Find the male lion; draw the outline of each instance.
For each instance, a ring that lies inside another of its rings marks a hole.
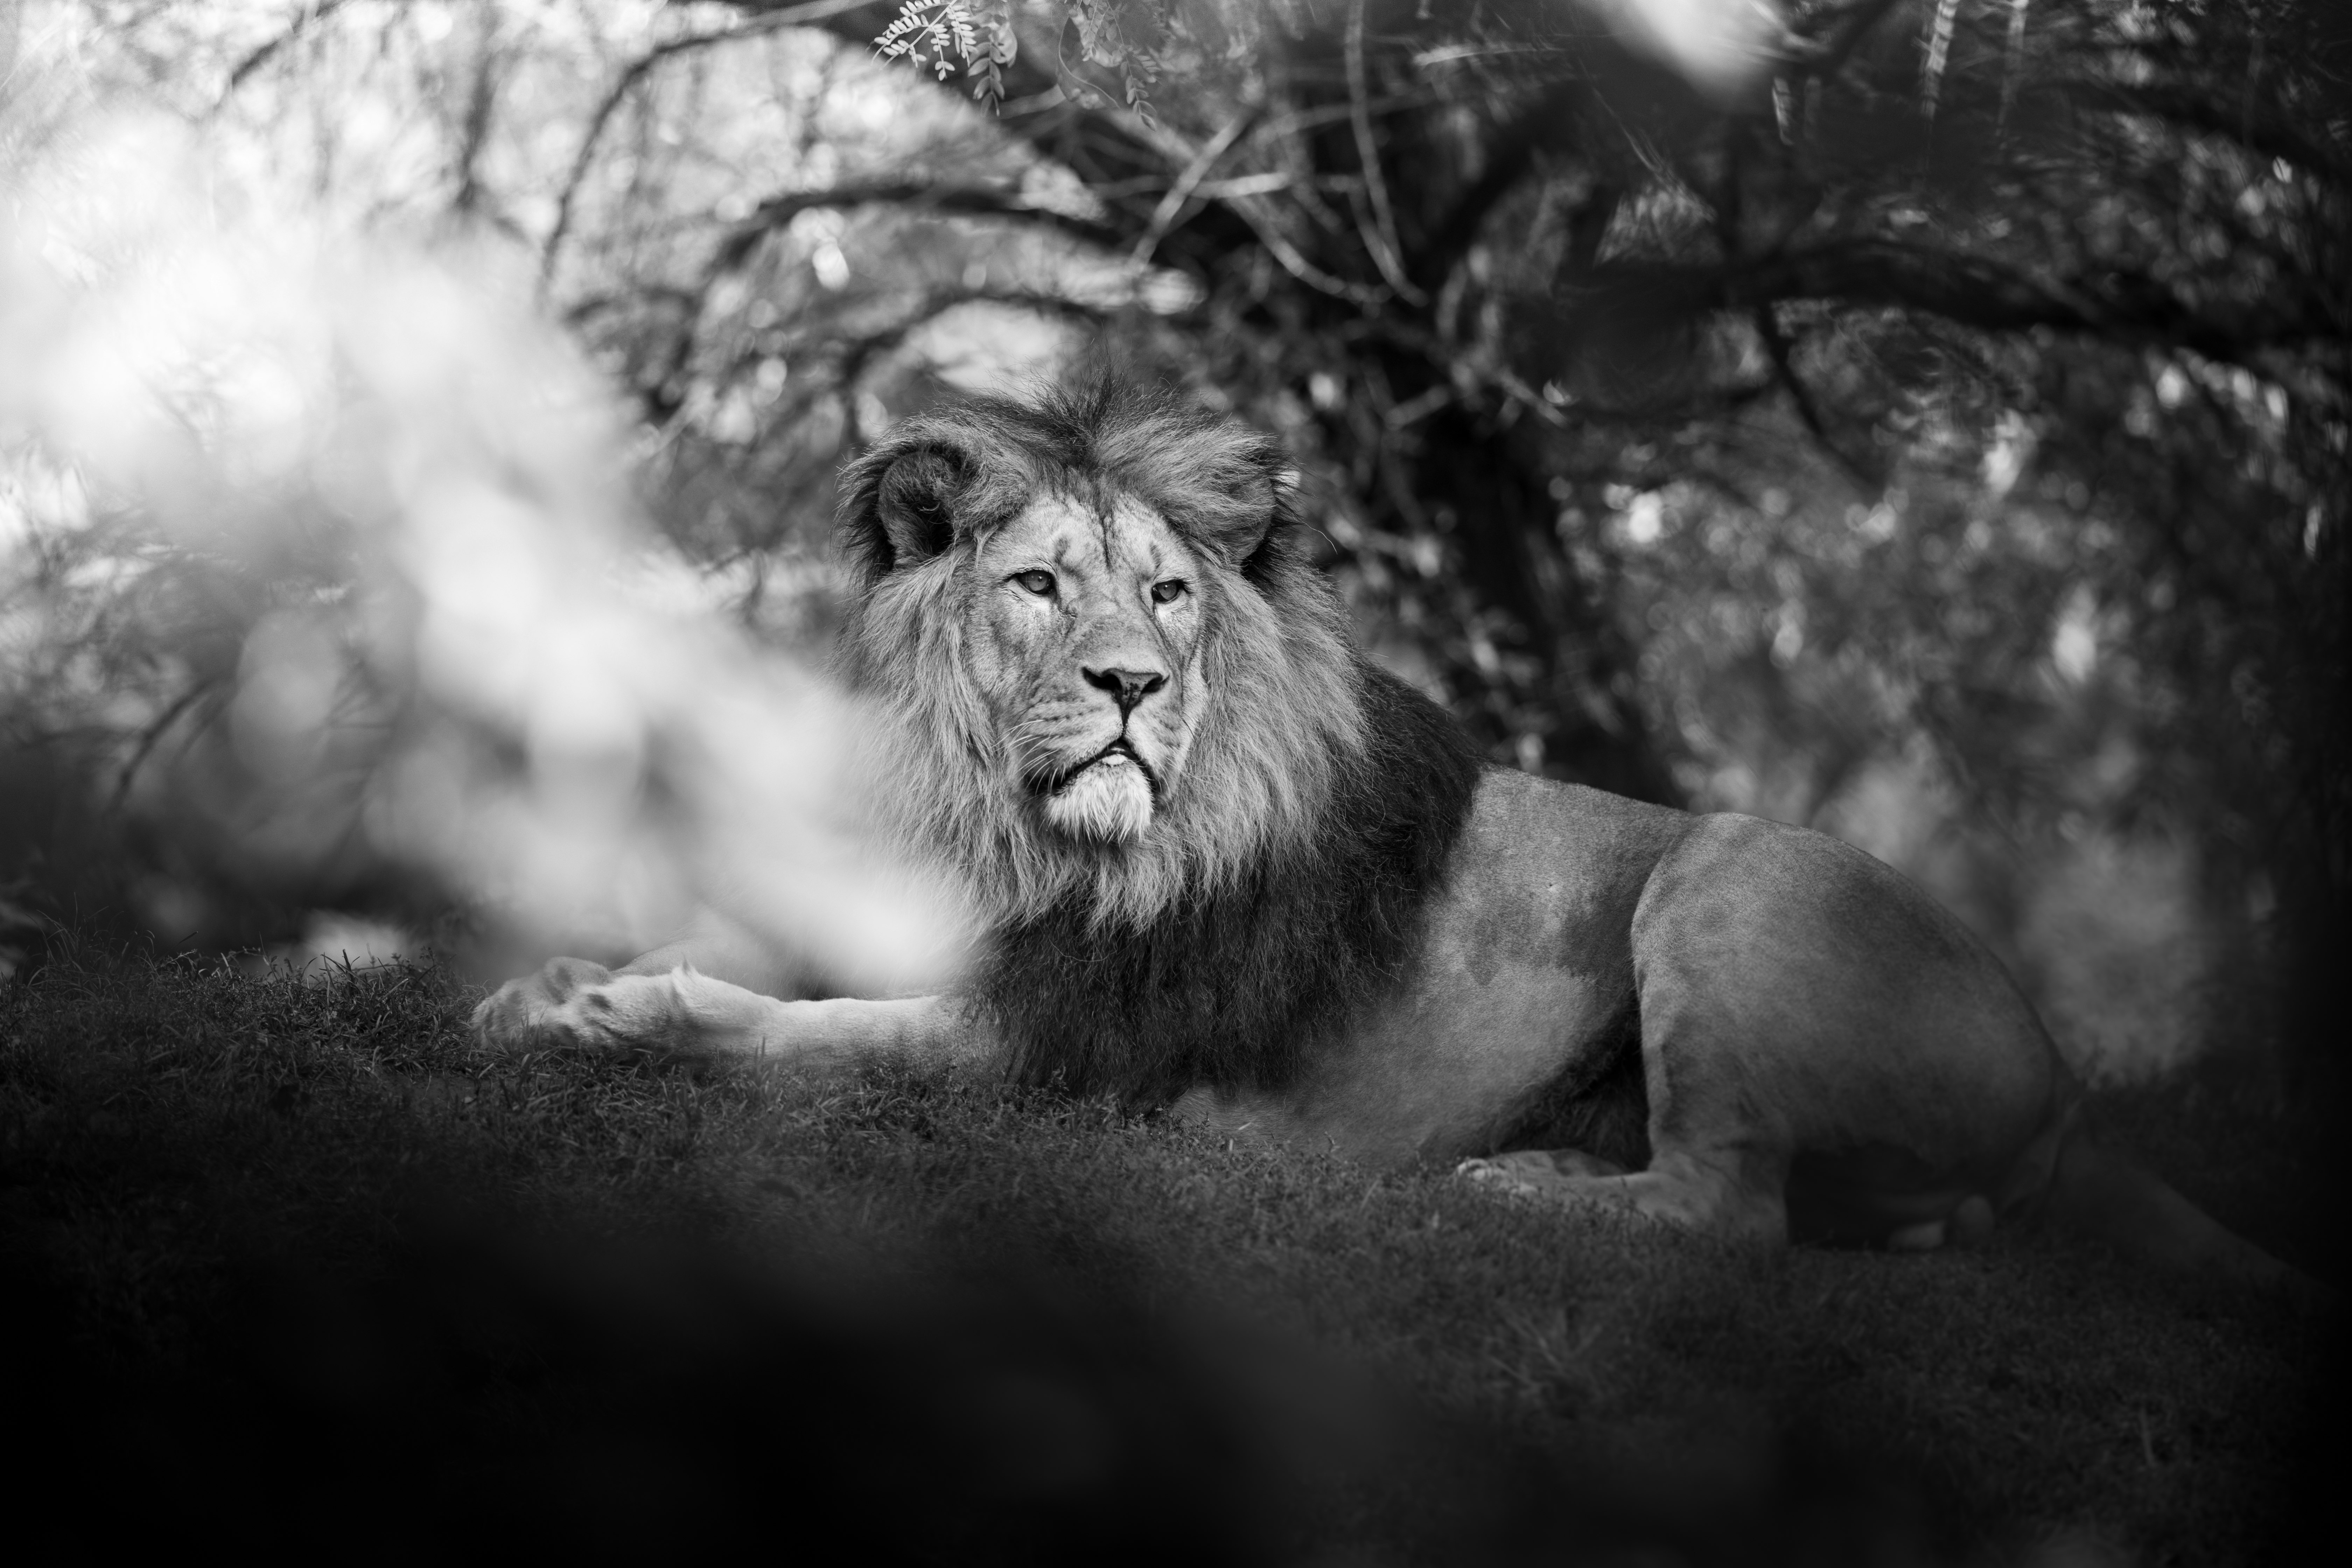
[[[2080,1089],[2001,965],[1947,911],[1881,862],[1822,834],[1731,814],[1695,816],[1486,765],[1453,720],[1358,651],[1335,592],[1302,555],[1280,447],[1250,430],[1108,378],[1032,405],[984,400],[907,423],[845,473],[841,523],[856,584],[839,657],[847,682],[869,700],[896,779],[880,809],[896,837],[963,881],[986,925],[973,973],[955,995],[890,1000],[779,1001],[779,963],[718,920],[614,973],[568,959],[499,989],[474,1018],[492,1045],[552,1042],[772,1058],[831,1070],[883,1059],[993,1061],[1015,1078],[1165,1105],[1240,1135],[1308,1142],[1372,1163],[1443,1161],[1512,1192],[1609,1204],[1724,1237],[1932,1248],[2048,1209],[2154,1258],[2279,1283],[2296,1277],[2083,1133]]]

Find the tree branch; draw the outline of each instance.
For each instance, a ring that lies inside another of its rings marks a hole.
[[[215,100],[213,110],[215,114],[249,78],[311,26],[341,9],[346,0],[310,0],[297,12],[285,29],[255,47],[232,69],[219,99]]]
[[[688,35],[667,40],[645,52],[622,70],[593,112],[572,166],[558,195],[554,221],[541,247],[539,286],[543,293],[551,279],[556,255],[570,228],[578,191],[584,181],[604,129],[627,96],[657,66],[684,53],[765,35],[793,26],[812,26],[864,7],[865,0],[809,0],[805,3],[761,13],[738,26],[718,32]],[[340,5],[342,0],[324,0],[325,5]]]
[[[1139,239],[1129,258],[1129,267],[1139,270],[1148,265],[1155,250],[1216,162],[1247,132],[1259,114],[1258,106],[1251,105],[1231,120],[1192,160],[1155,208],[1142,237]]]
[[[1202,151],[1169,127],[1151,125],[1122,109],[1083,109],[1071,102],[1048,103],[1059,79],[1034,62],[1053,58],[1052,49],[1034,47],[1025,42],[1005,79],[1007,101],[1028,98],[1038,101],[1039,112],[1005,118],[1009,132],[1076,173],[1088,187],[1098,191],[1133,175],[1180,179]],[[1286,273],[1306,286],[1366,309],[1390,299],[1390,289],[1340,278],[1315,265],[1286,237],[1255,187],[1223,182],[1213,199],[1247,226]],[[887,26],[897,5],[877,4],[843,12],[822,24],[827,31],[865,43]],[[1349,107],[1335,106],[1297,120],[1297,123],[1329,123],[1349,117]],[[1368,103],[1367,112],[1384,112],[1424,100],[1423,96],[1405,95]],[[1126,247],[1149,228],[1149,216],[1141,226],[1117,242]]]
[[[1404,274],[1398,233],[1368,109],[1364,52],[1365,0],[1350,0],[1345,39],[1345,56],[1352,130],[1360,168],[1377,231],[1366,235],[1376,267],[1395,294],[1415,306],[1427,303],[1427,296]]]
[[[1417,283],[1433,293],[1442,289],[1452,270],[1468,252],[1486,217],[1532,170],[1538,152],[1560,141],[1560,129],[1585,87],[1580,81],[1556,85],[1505,128],[1488,150],[1486,165],[1481,175],[1440,219],[1412,268]]]
[[[1014,191],[994,186],[937,184],[916,182],[878,182],[782,194],[764,201],[749,216],[732,227],[713,256],[709,270],[715,274],[739,268],[767,235],[786,226],[803,211],[887,205],[947,215],[1013,217],[1040,222],[1097,246],[1116,249],[1127,237],[1118,229],[1036,203]]]
[[[1864,490],[1874,488],[1873,480],[1832,437],[1827,424],[1811,393],[1795,373],[1790,347],[1779,324],[1774,305],[1769,303],[1758,305],[1752,312],[1755,326],[1771,361],[1780,384],[1787,391],[1801,422],[1825,453]]]
[[[2244,312],[2227,318],[2191,307],[2146,275],[2110,271],[2101,290],[2040,281],[1999,262],[1879,239],[1860,239],[1708,265],[1612,263],[1589,274],[1597,308],[1633,293],[1693,313],[1714,310],[1746,312],[1774,302],[1810,300],[1846,306],[1882,305],[1919,310],[1978,330],[2009,332],[2041,328],[2123,342],[2171,344],[2227,363],[2244,363],[2249,351],[2338,336],[2339,327],[2289,315]]]
[[[1057,51],[1024,37],[1013,64],[1003,73],[1007,112],[1002,122],[1013,134],[1072,168],[1091,186],[1103,183],[1073,162],[1069,149],[1055,146],[1062,132],[1074,132],[1093,149],[1129,167],[1121,173],[1150,171],[1164,175],[1182,166],[1181,160],[1169,160],[1141,131],[1141,122],[1118,112],[1081,109],[1066,98],[1056,103],[1052,95],[1064,85],[1050,65]],[[822,29],[861,48],[868,47],[899,11],[895,0],[867,0],[866,4],[842,5],[815,22]],[[761,15],[772,14],[772,5],[761,0],[732,0],[735,8]],[[970,102],[958,83],[939,83],[940,89],[953,92],[961,101]],[[1024,100],[1035,105],[1028,113],[1010,112]]]
[[[170,703],[142,729],[128,759],[120,766],[110,801],[111,807],[119,810],[127,799],[137,774],[165,733],[178,721],[198,704],[213,700],[221,683],[218,676],[201,677]]]
[[[2061,84],[2060,90],[2080,107],[2097,112],[2159,121],[2200,132],[2221,136],[2263,155],[2285,160],[2338,186],[2352,184],[2352,168],[2275,118],[2226,111],[2210,97],[2175,88],[2078,81]]]
[[[1369,310],[1392,297],[1389,288],[1349,281],[1317,266],[1283,233],[1260,197],[1242,195],[1230,188],[1222,204],[1250,228],[1264,247],[1293,278],[1313,289]],[[1186,137],[1168,127],[1148,123],[1125,111],[1110,110],[1097,117],[1107,120],[1118,117],[1134,140],[1151,149],[1171,166],[1183,170],[1198,161],[1202,153]]]
[[[867,444],[856,406],[857,384],[876,356],[889,352],[911,333],[950,310],[970,303],[992,303],[1093,321],[1100,321],[1104,313],[1099,308],[1064,296],[1031,290],[994,290],[957,288],[929,291],[911,310],[888,325],[839,342],[841,351],[833,393],[843,403],[845,446],[854,453]]]
[[[1823,17],[1833,32],[1826,40],[1812,44],[1806,64],[1813,73],[1825,78],[1835,77],[1868,34],[1895,8],[1895,0],[1861,0],[1860,4]]]

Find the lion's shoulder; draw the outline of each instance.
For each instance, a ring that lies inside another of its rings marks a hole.
[[[1492,768],[1482,775],[1459,850],[1465,858],[1484,855],[1547,860],[1562,857],[1648,855],[1659,854],[1686,833],[1696,819],[1688,812],[1507,768]]]
[[[1595,975],[1623,971],[1619,980],[1631,984],[1627,929],[1652,872],[1690,830],[1696,818],[1681,811],[1501,767],[1483,772],[1423,920],[1425,940],[1481,967],[1523,962],[1543,971],[1568,963]]]

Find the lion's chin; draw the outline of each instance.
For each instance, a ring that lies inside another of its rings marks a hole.
[[[1129,842],[1141,837],[1151,823],[1154,808],[1151,787],[1141,767],[1127,757],[1112,752],[1085,769],[1045,800],[1045,816],[1055,827],[1074,837],[1113,844]]]

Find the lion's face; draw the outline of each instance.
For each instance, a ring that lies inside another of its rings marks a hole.
[[[1074,837],[1116,845],[1141,838],[1161,799],[1177,785],[1190,746],[1202,689],[1202,563],[1157,511],[1132,497],[1113,492],[1089,503],[1065,495],[1043,495],[978,543],[971,571],[971,640],[966,651],[1021,778],[1054,828]]]
[[[1140,924],[1194,892],[1223,885],[1313,834],[1338,769],[1365,749],[1359,676],[1343,606],[1301,551],[1280,444],[1171,396],[1104,383],[1024,404],[981,398],[909,420],[845,471],[841,516],[855,589],[846,606],[839,668],[872,710],[863,741],[878,773],[868,800],[884,832],[957,874],[990,919],[1029,920],[1075,898],[1099,921]]]

